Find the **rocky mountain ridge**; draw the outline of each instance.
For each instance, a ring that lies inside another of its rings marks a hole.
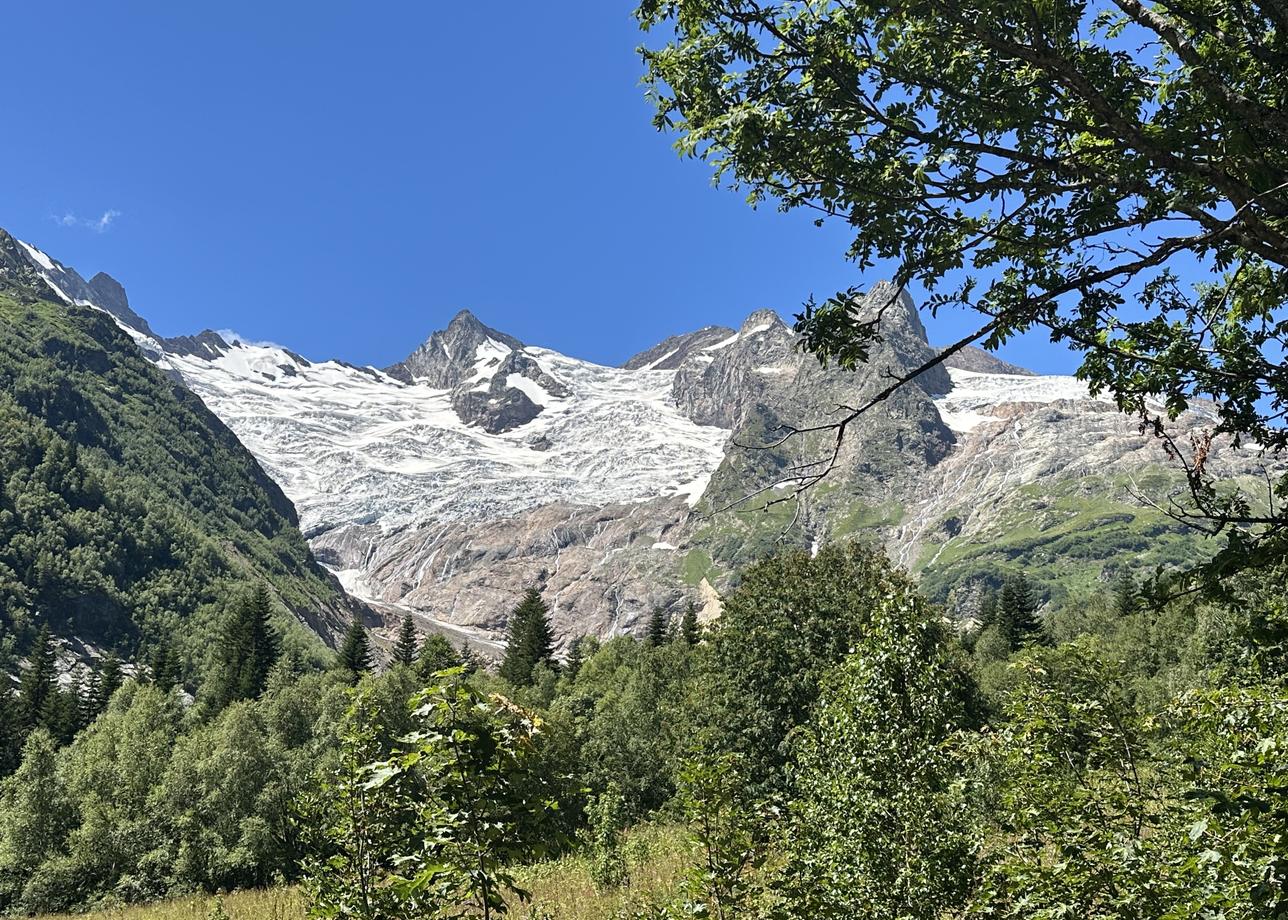
[[[935,356],[912,298],[882,283],[854,304],[859,316],[881,316],[880,335],[867,366],[854,373],[826,367],[800,350],[794,332],[773,311],[755,311],[736,330],[714,325],[670,338],[612,369],[523,343],[463,311],[399,363],[383,370],[307,360],[283,348],[230,341],[213,333],[163,340],[114,312],[124,297],[94,303],[117,316],[151,359],[194,391],[247,445],[296,505],[314,550],[352,592],[394,614],[405,609],[488,642],[502,636],[508,607],[526,585],[543,585],[561,637],[638,630],[655,606],[677,611],[694,601],[711,617],[739,565],[783,545],[815,546],[827,539],[880,540],[940,598],[1021,565],[1058,574],[1053,591],[1092,583],[1129,553],[1143,564],[1171,564],[1204,551],[1199,541],[1140,498],[1173,490],[1177,480],[1159,443],[1072,378],[1036,375],[974,348],[956,354],[853,422],[836,454],[829,422],[885,386],[889,378]],[[1220,447],[1212,460],[1251,478],[1262,461],[1250,451]],[[796,495],[801,475],[827,466],[824,481]],[[1094,546],[1067,553],[1075,535],[1095,532]],[[1198,429],[1207,419],[1197,411],[1178,420],[1180,430]],[[21,247],[29,272],[48,273],[40,257]]]

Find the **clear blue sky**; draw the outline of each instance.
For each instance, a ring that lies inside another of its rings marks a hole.
[[[738,194],[713,189],[705,166],[680,160],[653,127],[642,89],[631,0],[562,0],[558,3],[189,3],[44,0],[5,7],[5,143],[0,146],[0,225],[90,276],[103,269],[125,284],[135,308],[165,335],[222,327],[287,345],[309,356],[383,365],[399,359],[462,307],[526,341],[613,364],[671,334],[711,323],[735,325],[752,310],[769,306],[789,318],[807,297],[874,282],[844,260],[845,228],[816,229],[805,215],[750,210]],[[1004,356],[1047,372],[1068,371],[1074,364],[1065,352],[1036,339],[1009,344]],[[966,327],[961,316],[932,324],[932,339],[947,342]]]

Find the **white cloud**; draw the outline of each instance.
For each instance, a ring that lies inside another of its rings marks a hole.
[[[82,227],[98,233],[106,232],[121,212],[114,209],[108,209],[97,218],[83,218],[72,212],[66,212],[61,215],[52,215],[52,219],[61,226],[68,227]]]
[[[252,340],[238,333],[234,330],[226,329],[215,330],[217,334],[227,342],[231,343],[238,342],[245,345],[267,348],[281,349],[283,346],[277,343],[266,340]]]

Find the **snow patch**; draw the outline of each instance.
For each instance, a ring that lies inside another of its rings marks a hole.
[[[27,253],[29,257],[41,267],[44,271],[51,272],[56,270],[54,263],[45,253],[33,246],[21,240],[16,240],[19,244]]]
[[[1029,376],[984,373],[948,368],[953,387],[947,394],[934,400],[944,422],[955,433],[968,433],[986,422],[998,420],[990,411],[1001,405],[1011,403],[1049,403],[1061,400],[1085,400],[1091,398],[1086,384],[1074,377],[1063,375]]]

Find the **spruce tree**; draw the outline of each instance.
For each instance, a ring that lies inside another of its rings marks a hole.
[[[696,646],[700,639],[700,628],[697,617],[696,605],[690,602],[687,607],[681,621],[679,632],[679,639],[689,646]]]
[[[355,616],[337,654],[337,667],[348,673],[351,682],[355,683],[372,667],[370,646],[366,630],[359,616]]]
[[[79,698],[80,718],[81,726],[85,727],[92,723],[100,711],[99,706],[99,701],[101,694],[101,678],[96,666],[91,666],[86,668],[80,681]]]
[[[28,731],[42,724],[42,717],[46,715],[46,706],[50,698],[57,692],[56,673],[56,654],[48,626],[42,624],[28,658],[28,666],[21,676],[19,687],[19,701],[22,725]]]
[[[393,649],[392,656],[393,662],[410,667],[416,662],[418,650],[417,633],[412,616],[409,612],[403,618],[398,637]]]
[[[587,637],[583,635],[574,640],[570,646],[568,655],[561,669],[563,674],[571,680],[575,680],[586,658],[585,651]]]
[[[215,707],[221,709],[238,700],[258,698],[266,689],[269,674],[280,653],[279,642],[271,624],[272,605],[267,589],[261,584],[236,605],[226,619],[209,692]]]
[[[662,607],[655,607],[650,616],[646,637],[647,644],[651,647],[659,647],[667,641],[667,617]]]
[[[1139,606],[1139,599],[1136,585],[1128,568],[1124,566],[1119,572],[1115,581],[1114,594],[1114,608],[1119,617],[1126,617],[1135,613]]]
[[[155,646],[152,653],[149,666],[152,682],[161,689],[168,691],[174,688],[180,681],[180,663],[172,648],[168,643],[162,642]]]
[[[536,588],[527,589],[523,599],[511,613],[509,625],[509,638],[504,659],[500,668],[500,675],[513,686],[526,686],[532,683],[533,668],[541,661],[551,661],[553,646],[553,636],[548,617],[548,607]]]
[[[1021,572],[1005,579],[998,607],[998,624],[1012,649],[1041,638],[1042,629],[1036,615],[1038,605],[1031,586],[1026,576]]]
[[[109,652],[100,663],[96,672],[96,694],[95,698],[96,714],[106,709],[112,697],[119,688],[123,682],[123,674],[120,660],[114,652]]]
[[[80,714],[79,701],[73,692],[56,687],[46,698],[40,715],[39,724],[48,731],[61,744],[68,744],[73,740],[80,727]]]
[[[998,617],[998,597],[995,590],[985,587],[982,594],[978,614],[979,627],[980,631],[996,624]]]

